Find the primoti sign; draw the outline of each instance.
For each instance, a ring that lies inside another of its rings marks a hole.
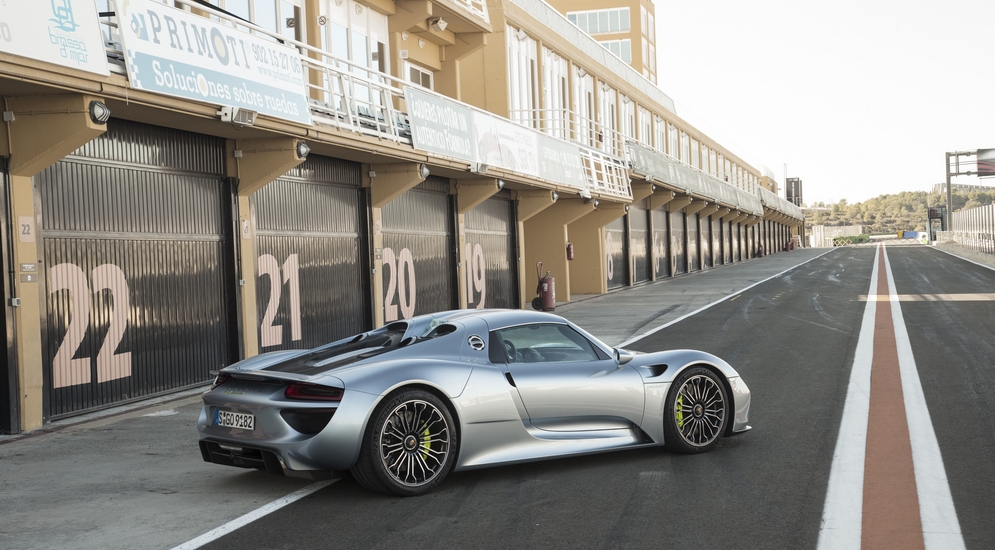
[[[7,53],[102,75],[109,75],[105,48],[94,0],[0,0],[0,51]]]
[[[307,124],[311,123],[301,58],[298,50],[150,0],[117,0],[117,12],[129,79],[132,87],[182,98],[250,110],[277,118]]]

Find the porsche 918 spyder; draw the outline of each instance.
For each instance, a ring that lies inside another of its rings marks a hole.
[[[211,389],[203,395],[204,406],[198,422],[203,460],[219,464],[261,469],[278,474],[317,477],[348,470],[363,487],[382,493],[412,496],[428,492],[453,471],[649,446],[664,446],[677,453],[700,453],[715,446],[720,437],[746,432],[751,392],[733,367],[714,355],[689,349],[642,353],[612,348],[562,317],[542,312],[508,310],[462,310],[419,316],[312,349],[264,353],[221,369]]]

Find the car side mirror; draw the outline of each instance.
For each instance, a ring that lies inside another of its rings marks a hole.
[[[620,348],[615,348],[614,353],[616,362],[621,366],[631,361],[634,356],[631,352]]]

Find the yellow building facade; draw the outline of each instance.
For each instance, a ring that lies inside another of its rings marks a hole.
[[[7,433],[35,430],[50,421],[204,384],[214,370],[261,352],[313,347],[383,324],[457,307],[531,307],[538,262],[555,277],[558,301],[750,260],[759,250],[780,251],[802,224],[801,212],[769,190],[763,174],[680,118],[670,98],[654,84],[653,56],[631,48],[629,64],[550,5],[537,0],[212,0],[69,0],[33,7],[0,6],[0,93],[3,97],[3,241],[6,359],[0,378],[0,430]],[[643,40],[641,14],[653,5],[628,5],[630,41]]]

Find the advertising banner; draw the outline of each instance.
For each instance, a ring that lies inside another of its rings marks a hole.
[[[538,161],[538,132],[514,123],[474,110],[473,122],[477,161],[492,166],[534,176],[539,176]]]
[[[411,129],[413,146],[418,149],[471,162],[475,160],[473,147],[472,110],[462,105],[416,89],[410,86],[405,88],[405,98]]]
[[[539,176],[544,179],[555,182],[569,185],[583,189],[587,188],[587,178],[579,146],[540,133],[538,142],[539,148]]]
[[[307,124],[311,122],[300,55],[296,49],[246,33],[208,19],[149,0],[117,0],[117,13],[130,83],[135,88],[203,102],[246,109],[277,118]]]
[[[982,177],[995,176],[995,149],[979,149],[977,153],[977,168],[978,176]]]
[[[470,108],[457,102],[411,87],[405,87],[405,100],[411,129],[413,146],[418,149],[473,163],[479,163],[577,188],[583,194],[589,194],[587,178],[579,146],[547,135],[496,116]]]
[[[8,0],[0,2],[0,51],[7,53],[102,75],[109,75],[104,42],[94,0]]]

